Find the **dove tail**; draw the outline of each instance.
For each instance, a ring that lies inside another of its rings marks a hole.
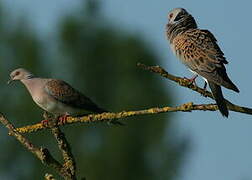
[[[219,109],[219,110],[223,116],[228,117],[229,113],[225,100],[222,93],[221,86],[214,84],[216,83],[208,82],[209,84],[209,86],[212,92],[212,96],[213,95],[217,105]]]

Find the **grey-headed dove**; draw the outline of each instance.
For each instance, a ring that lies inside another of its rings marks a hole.
[[[74,116],[83,115],[93,113],[99,113],[106,112],[106,110],[100,108],[87,97],[83,94],[76,90],[67,83],[61,80],[55,79],[49,79],[36,77],[28,71],[22,68],[19,68],[11,72],[10,77],[11,78],[9,82],[19,80],[25,85],[35,103],[44,110],[57,116],[69,116],[67,115]]]

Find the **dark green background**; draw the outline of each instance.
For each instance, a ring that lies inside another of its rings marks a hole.
[[[56,37],[41,38],[30,26],[24,18],[19,20],[14,24],[8,24],[10,14],[1,9],[0,18],[0,54],[1,100],[0,109],[17,127],[38,122],[42,119],[42,110],[37,107],[21,83],[17,83],[7,86],[8,75],[14,69],[20,67],[26,68],[38,76],[47,77],[53,77],[65,80],[85,94],[102,107],[114,112],[125,110],[138,110],[152,107],[170,105],[173,100],[171,92],[161,77],[142,70],[136,67],[136,63],[140,61],[146,64],[153,65],[159,64],[159,58],[146,42],[149,39],[143,39],[136,34],[130,33],[112,24],[101,13],[99,4],[91,1],[84,1],[82,11],[70,16],[64,17],[57,30]],[[176,138],[171,114],[166,114],[142,116],[123,120],[127,125],[123,127],[115,127],[105,124],[79,124],[68,126],[63,129],[71,145],[77,163],[78,177],[85,177],[89,180],[113,179],[118,180],[154,180],[163,179],[167,180],[174,179],[179,176],[184,157],[188,149],[188,140]],[[25,149],[12,137],[7,137],[7,130],[1,127],[0,132],[1,147],[0,154],[0,176],[9,179],[43,179],[45,172],[50,172],[56,176],[55,172],[42,165],[34,156]],[[35,145],[47,147],[59,160],[60,154],[50,131],[46,130],[41,132],[27,135]]]

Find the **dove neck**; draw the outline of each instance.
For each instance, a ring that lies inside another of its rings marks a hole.
[[[170,24],[172,23],[167,24],[166,28],[166,32],[167,36],[171,43],[175,37],[180,34],[185,32],[190,29],[196,29],[197,27],[197,25],[195,19],[190,15],[189,15],[185,17],[178,22],[176,23]]]
[[[26,77],[26,79],[31,79],[36,77],[32,74],[28,74]]]
[[[28,91],[32,94],[33,93],[32,90],[35,89],[34,87],[38,86],[36,85],[37,83],[36,79],[38,78],[29,78],[27,79],[22,79],[21,81],[26,87]]]

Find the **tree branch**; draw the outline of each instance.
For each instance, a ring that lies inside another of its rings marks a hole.
[[[57,142],[59,148],[62,153],[63,161],[64,161],[63,166],[63,167],[71,176],[70,180],[71,179],[75,180],[76,178],[76,165],[73,154],[72,154],[70,145],[69,144],[64,134],[57,125],[51,128],[52,133],[54,136]]]
[[[68,117],[63,125],[62,122],[54,120],[52,124],[46,125],[42,123],[39,123],[32,125],[25,126],[20,128],[15,128],[0,112],[0,121],[9,131],[9,135],[13,136],[40,160],[45,164],[55,169],[57,173],[65,179],[76,179],[75,171],[76,169],[74,157],[73,157],[70,146],[65,137],[58,126],[61,126],[74,123],[84,123],[103,122],[112,123],[116,124],[118,120],[122,120],[124,118],[135,116],[152,114],[156,114],[168,112],[189,112],[197,110],[206,111],[217,111],[218,109],[217,104],[194,104],[191,102],[175,107],[170,107],[168,106],[160,108],[159,107],[142,110],[132,111],[124,111],[116,113],[112,113],[92,114],[80,117]],[[35,132],[46,128],[50,128],[56,140],[57,140],[58,146],[62,153],[64,164],[61,164],[51,156],[50,152],[45,148],[39,148],[34,146],[29,140],[24,137],[21,133],[26,133]],[[164,77],[177,83],[181,86],[186,87],[194,91],[199,93],[204,96],[214,99],[211,92],[205,90],[193,84],[187,79],[175,76],[170,74],[162,68],[158,66],[147,66],[143,64],[139,63],[136,65],[145,70],[156,73]],[[248,114],[252,114],[252,109],[236,105],[225,99],[229,110],[242,113]],[[48,179],[54,178],[52,176],[47,174],[44,178]]]
[[[45,179],[46,180],[57,180],[53,177],[54,176],[48,173],[46,173],[44,177]]]
[[[9,131],[9,135],[15,137],[26,149],[32,153],[44,164],[48,166],[53,168],[58,174],[66,179],[70,179],[69,173],[65,171],[64,167],[56,160],[53,158],[48,149],[44,148],[39,148],[32,144],[27,138],[20,134],[12,124],[5,118],[3,114],[0,113],[0,121],[8,130]]]
[[[65,179],[76,180],[76,174],[75,169],[76,171],[76,164],[73,155],[71,151],[71,148],[64,134],[60,129],[57,124],[58,118],[57,116],[52,116],[47,112],[45,111],[43,115],[43,116],[48,123],[47,123],[49,128],[50,128],[53,135],[57,142],[59,150],[61,151],[63,159],[63,163],[62,168],[66,173],[67,171],[68,176],[65,177]],[[42,122],[43,124],[43,121]]]
[[[156,114],[168,112],[176,112],[180,111],[185,112],[190,112],[194,110],[213,111],[219,110],[215,104],[203,104],[195,105],[191,102],[188,103],[175,107],[165,107],[159,108],[157,107],[144,110],[130,111],[126,111],[115,113],[113,113],[91,114],[86,116],[80,117],[68,117],[65,123],[63,124],[59,122],[58,121],[58,126],[60,126],[75,123],[84,123],[103,122],[108,122],[108,123],[121,119],[129,117],[141,115]],[[17,131],[21,133],[27,133],[39,131],[49,127],[45,126],[41,123],[37,123],[37,124],[25,126],[26,127],[17,128]]]
[[[145,70],[156,73],[168,79],[177,83],[181,86],[186,87],[194,91],[199,93],[204,96],[209,98],[214,99],[211,92],[204,90],[204,89],[197,86],[192,83],[188,79],[175,76],[170,74],[161,67],[159,66],[148,66],[144,64],[140,63],[138,63],[137,66]],[[225,99],[227,105],[229,110],[236,112],[238,112],[252,115],[252,109],[250,108],[244,107],[237,105],[236,105]]]
[[[215,111],[219,108],[214,104],[201,104],[195,105],[191,102],[175,107],[168,107],[170,106],[159,108],[152,108],[144,110],[132,111],[124,111],[117,113],[111,113],[93,114],[81,117],[68,117],[65,124],[80,123],[103,122],[109,122],[117,120],[128,117],[136,116],[140,115],[155,114],[167,112],[175,112],[179,111],[186,112],[190,112],[194,110]],[[147,66],[138,62],[137,66],[145,70],[156,73],[168,79],[177,83],[181,86],[186,87],[194,91],[199,93],[204,96],[214,99],[211,92],[205,90],[197,86],[192,83],[187,79],[175,76],[170,74],[159,66]],[[18,132],[22,133],[26,133],[35,132],[47,128],[40,123],[37,124],[25,126],[17,129]],[[252,109],[250,108],[240,106],[236,105],[225,99],[229,110],[246,114],[252,114]],[[64,125],[59,123],[58,123],[59,126]]]

